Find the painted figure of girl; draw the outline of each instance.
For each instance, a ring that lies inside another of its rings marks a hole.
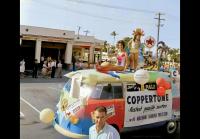
[[[142,29],[138,28],[134,31],[133,32],[133,37],[128,43],[128,45],[130,53],[129,60],[131,72],[133,70],[137,70],[138,65],[139,61],[139,57],[141,62],[142,61],[143,61],[144,46],[141,42],[141,36],[144,36],[144,31],[143,33]]]

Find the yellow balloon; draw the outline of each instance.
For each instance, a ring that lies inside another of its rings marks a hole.
[[[47,124],[52,122],[54,118],[54,114],[53,110],[49,109],[50,108],[47,108],[43,109],[40,113],[40,121],[42,121],[42,122]]]

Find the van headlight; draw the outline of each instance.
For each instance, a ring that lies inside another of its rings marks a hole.
[[[71,115],[70,114],[69,119],[72,124],[77,124],[79,120],[79,118],[75,115]]]

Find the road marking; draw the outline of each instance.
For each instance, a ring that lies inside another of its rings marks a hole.
[[[23,101],[32,108],[37,112],[40,113],[40,111],[36,108],[23,98],[21,96],[20,99],[21,100]]]
[[[20,118],[24,118],[25,116],[21,111],[20,114]]]

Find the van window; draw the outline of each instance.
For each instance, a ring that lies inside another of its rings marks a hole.
[[[123,98],[123,91],[122,86],[113,86],[114,98],[115,99]]]
[[[123,98],[123,88],[122,84],[97,84],[96,89],[93,89],[95,90],[91,93],[90,98],[97,99],[116,99]]]
[[[108,85],[103,87],[103,89],[101,93],[100,99],[116,99],[123,98],[123,91],[122,84],[108,84]]]
[[[91,98],[95,99],[99,99],[103,88],[103,86],[99,85],[97,85],[95,89],[91,92],[90,97]]]
[[[101,94],[100,99],[113,99],[113,93],[112,89],[113,91],[111,84],[106,85],[108,86],[103,86],[103,88]]]

